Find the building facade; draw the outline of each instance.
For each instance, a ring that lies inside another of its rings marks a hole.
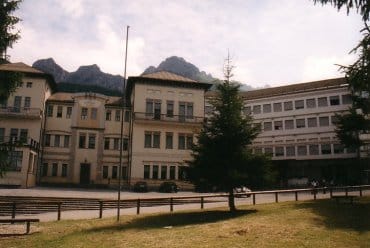
[[[186,171],[187,163],[191,158],[191,145],[195,142],[205,117],[213,112],[208,102],[214,96],[214,92],[208,91],[210,84],[197,82],[168,72],[160,72],[128,78],[125,98],[108,96],[95,93],[52,93],[53,84],[43,72],[33,71],[32,78],[25,74],[24,83],[8,100],[0,111],[0,142],[15,136],[17,128],[17,140],[27,136],[33,145],[19,145],[15,150],[24,153],[13,157],[18,159],[18,167],[7,173],[0,183],[29,187],[37,183],[46,184],[116,186],[120,176],[123,180],[123,185],[128,187],[139,181],[146,181],[150,187],[156,188],[164,181],[175,181],[183,189],[189,189],[193,186],[186,182]],[[348,161],[356,157],[356,153],[344,148],[335,137],[335,113],[346,111],[351,104],[351,99],[343,78],[313,82],[251,91],[241,93],[245,101],[245,113],[252,114],[256,125],[261,125],[262,131],[251,147],[254,153],[263,153],[271,155],[281,176],[282,184],[293,185],[303,184],[311,178],[341,179],[353,170],[344,161]],[[20,106],[36,108],[38,115],[32,117],[22,112],[12,113]],[[30,106],[26,97],[33,99]],[[35,69],[21,64],[30,71]],[[361,156],[368,157],[364,149]],[[121,173],[119,167],[121,161],[122,167]]]

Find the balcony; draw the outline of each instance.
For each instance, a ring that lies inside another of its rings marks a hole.
[[[0,116],[12,118],[17,118],[36,119],[41,119],[42,115],[42,113],[41,109],[37,108],[13,107],[1,107],[0,110]]]
[[[29,137],[25,137],[7,136],[0,136],[0,149],[4,149],[4,148],[8,150],[12,150],[16,147],[29,147],[34,150],[40,149],[39,148],[39,143],[35,140]]]
[[[198,124],[203,123],[204,119],[204,117],[200,117],[181,115],[169,115],[165,114],[149,113],[135,112],[134,115],[134,120],[136,121],[140,120],[147,121],[161,122],[174,123],[181,123]]]

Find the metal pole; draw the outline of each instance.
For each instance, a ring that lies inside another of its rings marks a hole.
[[[119,166],[119,171],[118,190],[118,198],[117,217],[117,221],[121,220],[120,219],[120,208],[121,192],[121,188],[122,168],[122,163],[123,143],[123,123],[124,117],[125,97],[126,78],[127,60],[127,56],[128,42],[129,26],[127,26],[126,33],[126,42],[125,55],[124,74],[123,90],[122,103],[121,123],[120,136],[120,147]]]

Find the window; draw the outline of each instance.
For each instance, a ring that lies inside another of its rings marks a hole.
[[[329,97],[330,105],[331,106],[339,105],[340,103],[339,96],[331,96]]]
[[[178,139],[178,149],[183,150],[185,149],[185,135],[181,134],[179,134]]]
[[[57,106],[57,118],[62,118],[63,106]]]
[[[260,114],[261,112],[261,105],[257,105],[253,106],[253,114]]]
[[[92,120],[96,120],[97,118],[97,110],[98,112],[97,108],[91,108],[91,118]]]
[[[324,107],[328,106],[327,97],[321,97],[319,98],[318,99],[318,106],[320,107]]]
[[[333,146],[334,150],[334,154],[343,154],[344,152],[344,146],[341,144],[334,144]]]
[[[110,148],[110,138],[105,138],[104,141],[104,148],[105,150],[109,150]]]
[[[120,110],[116,110],[115,113],[115,121],[120,121],[121,119],[121,111]]]
[[[154,112],[153,109],[154,103],[152,99],[147,99],[146,102],[146,115],[151,116],[152,116]]]
[[[0,128],[0,144],[2,144],[4,142],[5,138],[5,128]]]
[[[263,130],[266,131],[271,131],[272,129],[272,122],[264,122],[263,125]]]
[[[119,150],[120,149],[119,146],[119,138],[114,138],[113,141],[113,149],[115,150]]]
[[[42,175],[43,177],[47,176],[48,172],[48,163],[43,163],[42,168]]]
[[[72,114],[72,107],[67,107],[67,111],[66,116],[67,119],[70,119]]]
[[[12,142],[16,142],[18,139],[18,129],[16,128],[11,128],[10,133],[10,141]]]
[[[103,179],[107,179],[108,177],[108,166],[103,166]]]
[[[288,111],[293,110],[293,102],[291,101],[286,101],[288,102],[284,102],[284,111]]]
[[[150,165],[144,165],[144,179],[149,179],[150,177]]]
[[[160,133],[158,132],[145,132],[145,136],[144,145],[145,148],[160,148]]]
[[[53,163],[52,166],[52,176],[55,176],[53,177],[57,176],[58,168],[58,164],[57,163]]]
[[[321,127],[324,126],[329,126],[329,117],[319,117],[319,124]]]
[[[159,100],[147,99],[146,102],[146,115],[154,117],[154,119],[161,119],[161,101]]]
[[[159,166],[157,165],[153,165],[152,178],[154,179],[158,179],[159,177]]]
[[[85,148],[86,146],[86,134],[84,133],[80,133],[79,138],[79,148]]]
[[[297,152],[298,156],[306,156],[307,154],[307,146],[305,145],[300,145],[299,147],[298,145]]]
[[[170,166],[170,180],[175,180],[176,167],[174,166]]]
[[[264,153],[267,155],[272,155],[273,153],[273,148],[271,147],[268,147],[264,148]]]
[[[166,149],[173,149],[173,133],[166,133]]]
[[[273,106],[274,112],[281,112],[282,110],[282,103],[274,103]]]
[[[270,113],[271,111],[271,104],[264,104],[263,107],[263,113]]]
[[[304,128],[305,126],[305,119],[296,119],[296,128]]]
[[[125,113],[124,120],[125,122],[129,122],[130,120],[130,111],[126,110]]]
[[[127,167],[128,166],[122,166],[121,174],[121,178],[126,179],[127,179],[127,174],[128,176],[127,172],[128,174]]]
[[[307,108],[315,108],[316,106],[316,99],[314,98],[310,99],[308,99],[306,100],[306,104]]]
[[[111,110],[106,110],[106,121],[110,121],[111,119]]]
[[[286,156],[295,156],[295,146],[287,146],[286,149]]]
[[[294,120],[285,120],[285,127],[286,131],[288,129],[294,129]]]
[[[118,167],[116,166],[112,166],[112,179],[117,179],[118,173]]]
[[[26,108],[30,108],[31,104],[31,97],[25,97],[24,107]]]
[[[180,121],[183,120],[184,116],[187,119],[192,119],[193,117],[193,103],[189,102],[180,102],[179,105],[179,111]]]
[[[309,145],[309,154],[312,155],[319,155],[319,146],[317,145]]]
[[[13,107],[14,107],[13,111],[15,112],[19,112],[20,111],[22,98],[21,96],[15,96],[14,99],[14,103]]]
[[[59,147],[60,145],[60,135],[55,135],[54,138],[54,147]]]
[[[21,171],[22,169],[23,151],[12,151],[8,154],[10,154],[10,160],[11,158],[10,165],[10,170],[13,171]]]
[[[284,156],[284,147],[275,147],[275,155],[276,157],[283,156]]]
[[[153,134],[153,148],[160,148],[160,133],[156,132],[154,133]]]
[[[53,117],[53,107],[55,106],[51,105],[48,105],[47,108],[47,117]]]
[[[86,120],[88,116],[88,109],[83,107],[81,110],[81,118],[82,120]]]
[[[69,135],[65,135],[64,138],[64,146],[65,148],[69,147],[70,136]]]
[[[161,179],[163,180],[167,179],[167,166],[163,165],[161,167]]]
[[[331,154],[331,144],[322,144],[321,147],[321,154]]]
[[[166,116],[169,117],[173,117],[174,113],[174,102],[172,101],[167,101],[167,111]]]
[[[61,176],[63,177],[67,177],[67,171],[68,165],[66,164],[62,164],[62,172]]]
[[[186,167],[184,166],[179,166],[178,169],[178,179],[181,180],[186,180],[187,178]]]
[[[308,117],[307,122],[308,127],[317,127],[317,118],[315,117],[311,117],[313,118],[309,118]]]
[[[295,103],[295,109],[303,109],[304,107],[304,100],[296,100]]]
[[[193,142],[193,136],[190,134],[179,134],[178,139],[178,149],[183,150],[187,149],[191,149]]]
[[[45,147],[49,147],[50,145],[51,135],[49,134],[45,134],[45,138],[44,143]]]
[[[345,94],[347,95],[342,95],[342,103],[345,104],[352,104],[352,98],[350,94]]]
[[[88,143],[88,148],[91,149],[95,149],[95,145],[96,135],[94,134],[89,134]]]
[[[128,150],[128,138],[123,138],[122,148],[124,151]]]
[[[332,125],[336,125],[338,123],[338,119],[337,116],[333,115],[335,116],[331,116],[331,121]]]
[[[20,131],[20,135],[19,140],[24,143],[27,143],[28,133],[28,129],[21,129]]]
[[[274,121],[274,130],[283,130],[283,122],[281,121]]]
[[[262,154],[262,148],[255,148],[254,151],[255,154]]]
[[[186,149],[191,149],[193,145],[193,136],[191,135],[187,135],[186,138]]]
[[[27,82],[26,84],[26,88],[32,88],[32,82]]]

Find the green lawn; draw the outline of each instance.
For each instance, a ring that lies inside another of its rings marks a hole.
[[[347,204],[337,204],[330,200],[266,204],[253,206],[240,206],[237,213],[230,213],[225,209],[221,209],[187,212],[177,212],[165,214],[157,214],[133,216],[122,216],[119,224],[113,218],[97,220],[65,221],[35,224],[30,228],[39,230],[29,235],[0,237],[0,247],[107,247],[229,247],[337,247],[370,247],[370,197],[361,199],[353,205]]]

